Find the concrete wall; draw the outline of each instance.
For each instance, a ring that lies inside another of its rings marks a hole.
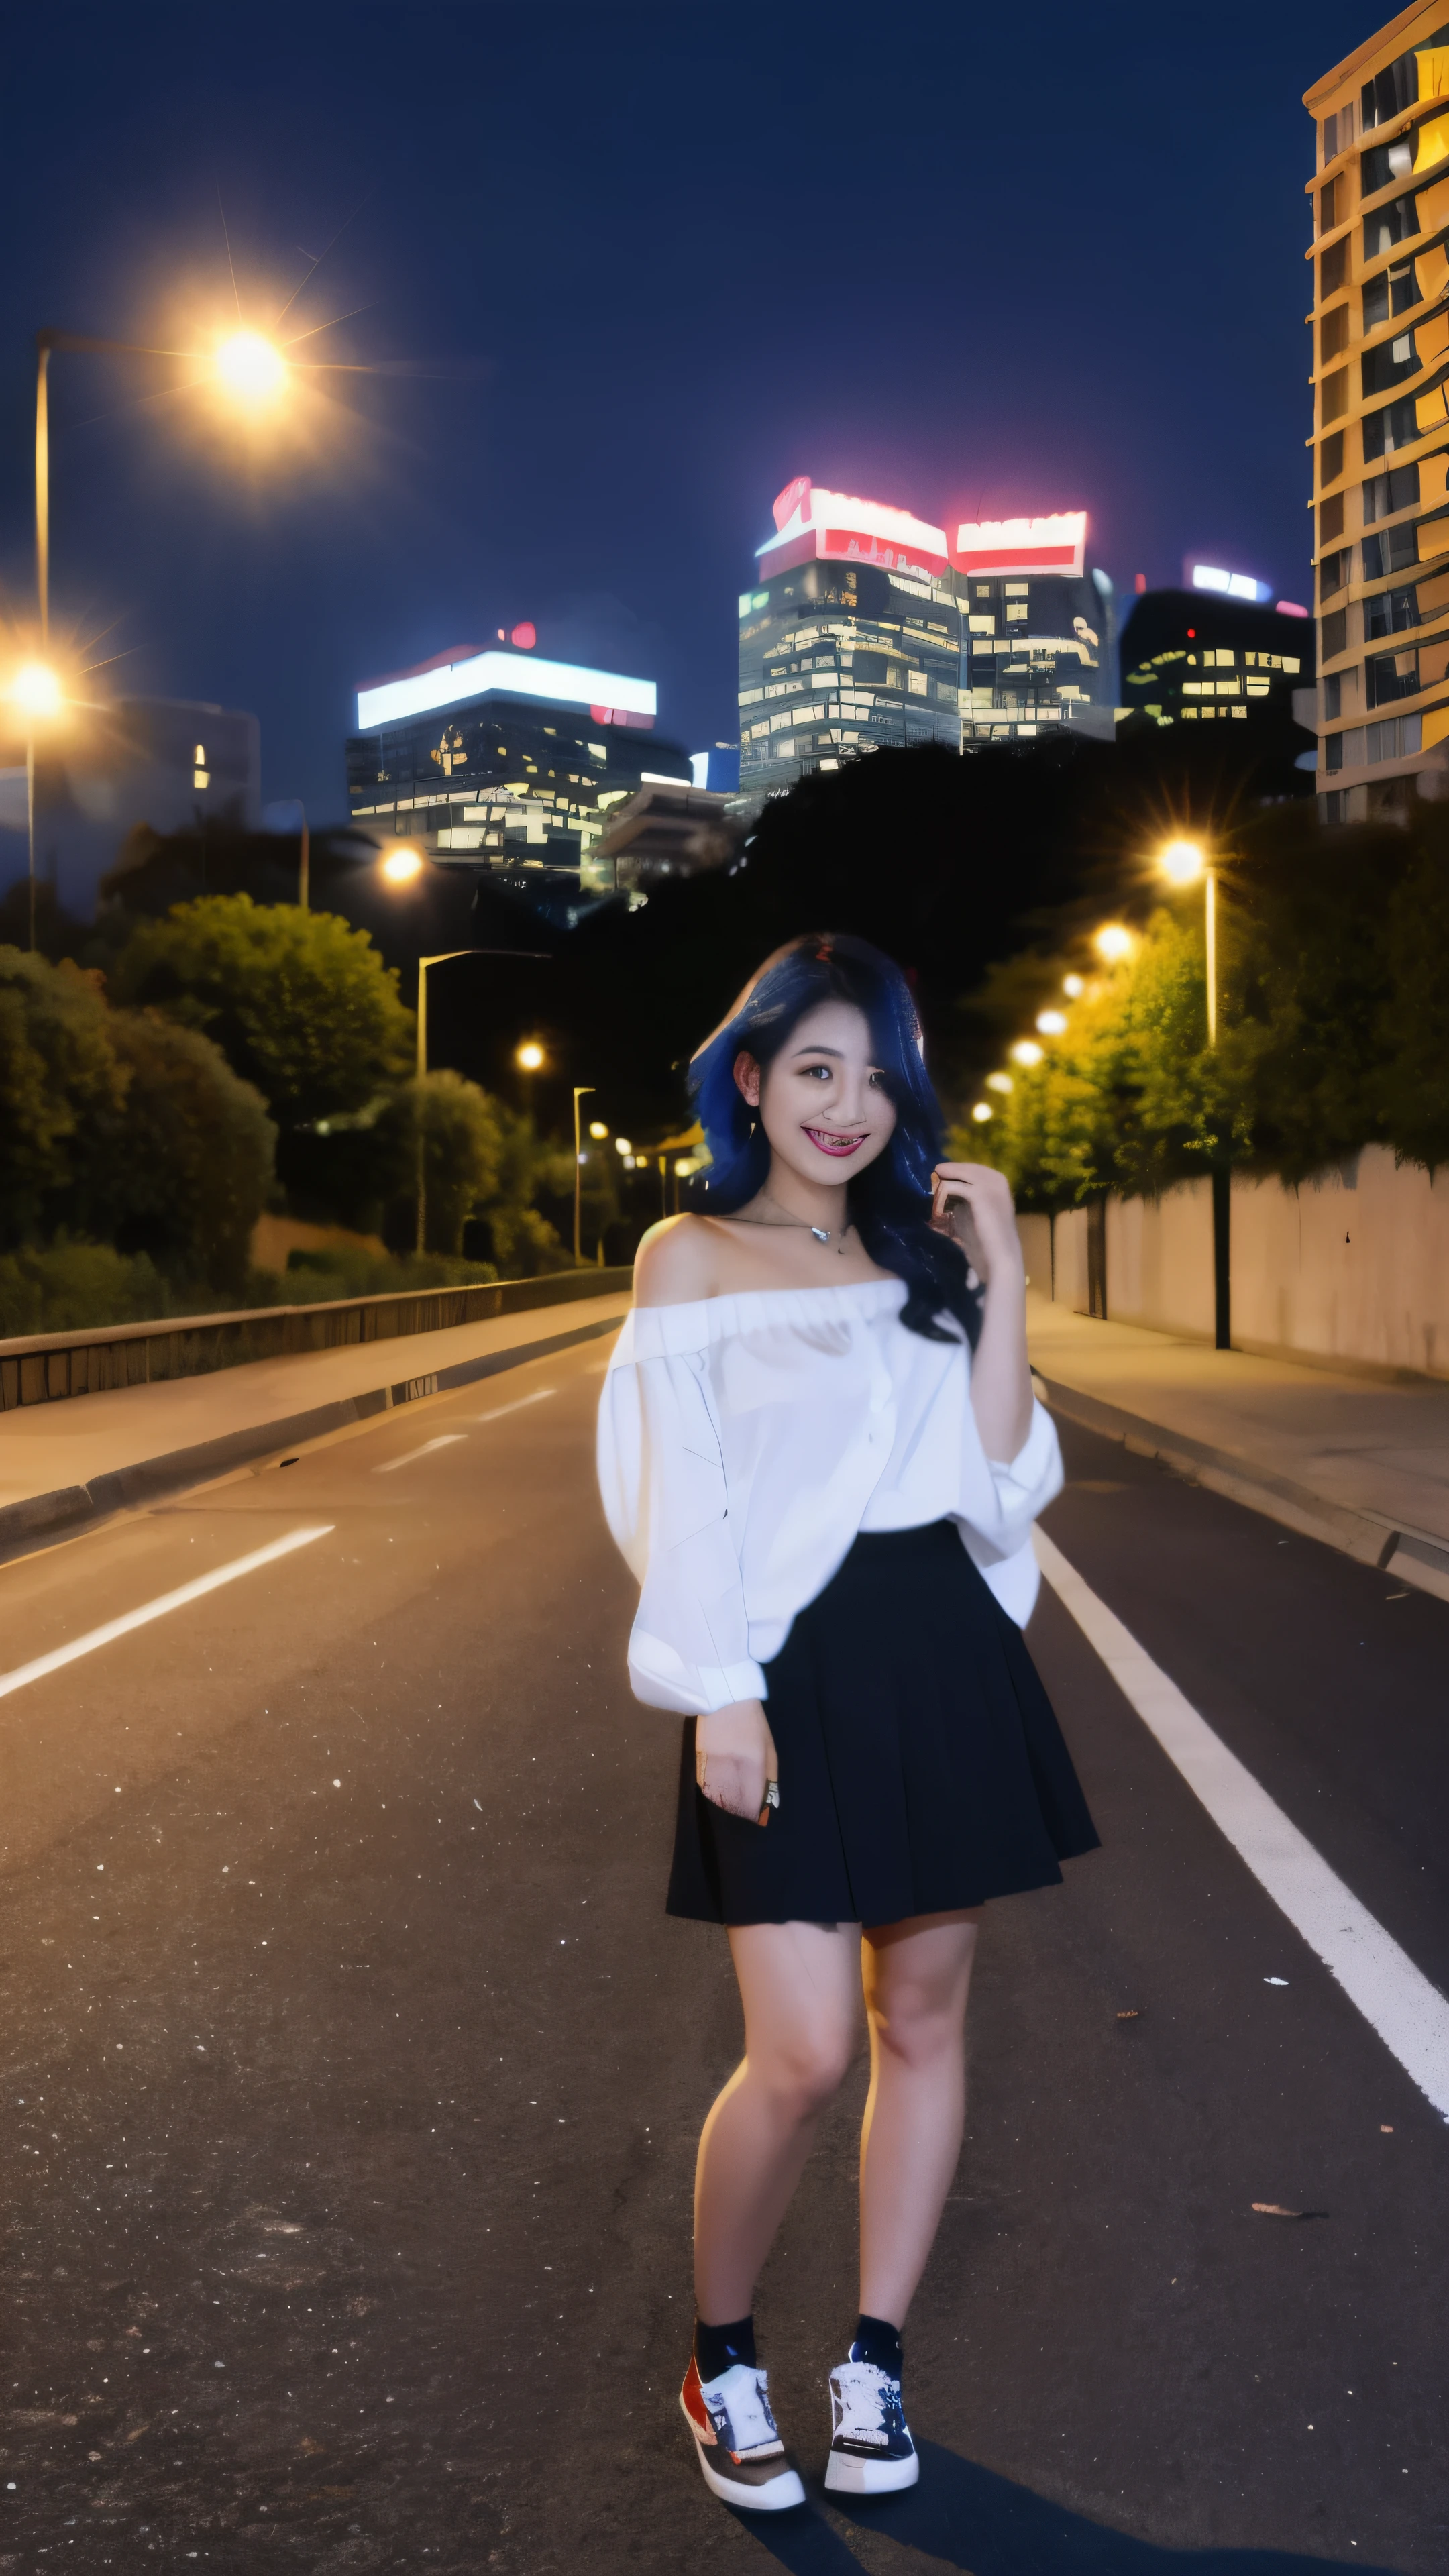
[[[1373,1146],[1294,1191],[1276,1180],[1234,1178],[1231,1215],[1232,1339],[1237,1347],[1404,1368],[1449,1378],[1449,1171],[1433,1178],[1418,1166],[1397,1166],[1388,1150]],[[1169,1190],[1158,1201],[1109,1201],[1106,1216],[1108,1318],[1211,1341],[1213,1331],[1211,1187],[1206,1177]],[[1055,1299],[1076,1311],[1088,1312],[1085,1210],[1073,1210],[1055,1222]],[[1037,1244],[1038,1219],[1021,1220],[1033,1282],[1047,1294],[1048,1267]]]

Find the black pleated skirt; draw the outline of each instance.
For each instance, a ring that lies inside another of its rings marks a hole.
[[[701,1797],[695,1782],[694,1719],[684,1721],[675,1842],[667,1905],[670,1914],[732,1925],[785,1921],[893,1923],[1059,1882],[1061,1861],[1096,1848],[1099,1840],[1055,1716],[1022,1637],[965,1551],[953,1521],[860,1536],[826,1589],[798,1615],[780,1653],[767,1668],[767,1711],[779,1758],[780,1805],[764,1827],[723,1812]]]

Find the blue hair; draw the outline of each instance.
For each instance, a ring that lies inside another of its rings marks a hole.
[[[863,1014],[897,1119],[886,1149],[848,1185],[848,1212],[872,1261],[903,1279],[908,1291],[901,1321],[925,1338],[948,1339],[938,1317],[952,1315],[974,1347],[980,1328],[981,1291],[968,1286],[965,1257],[957,1243],[931,1227],[932,1171],[944,1152],[939,1105],[924,1066],[920,1027],[910,990],[901,968],[870,944],[849,934],[810,934],[774,951],[740,994],[727,1017],[690,1060],[689,1088],[711,1157],[709,1174],[691,1193],[703,1213],[729,1215],[756,1197],[770,1173],[771,1149],[762,1125],[742,1097],[734,1078],[735,1060],[745,1051],[765,1070],[806,1014],[827,1001],[845,1001]]]

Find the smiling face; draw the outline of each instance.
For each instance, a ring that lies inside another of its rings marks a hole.
[[[735,1078],[746,1101],[757,1110],[775,1160],[812,1185],[840,1186],[882,1154],[896,1126],[896,1111],[873,1053],[869,1025],[863,1013],[849,1002],[829,1001],[804,1014],[763,1073],[753,1057],[742,1053],[735,1064]]]

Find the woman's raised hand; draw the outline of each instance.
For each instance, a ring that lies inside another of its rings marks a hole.
[[[1002,1173],[992,1167],[976,1163],[938,1163],[933,1174],[932,1224],[937,1230],[954,1234],[981,1283],[988,1285],[994,1275],[1007,1275],[1023,1266],[1010,1186]]]
[[[764,1825],[769,1809],[768,1790],[778,1782],[778,1758],[762,1702],[750,1700],[696,1717],[696,1781],[704,1797],[724,1811]]]

